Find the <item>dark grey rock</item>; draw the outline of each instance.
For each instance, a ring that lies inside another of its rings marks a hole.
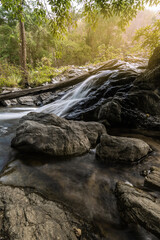
[[[152,55],[149,60],[148,64],[148,68],[151,69],[153,69],[160,65],[160,46],[156,47]]]
[[[125,99],[124,104],[124,105],[128,106],[126,105],[130,106],[131,109],[137,109],[142,112],[148,114],[152,115],[153,116],[160,115],[160,96],[154,92],[152,91],[143,90],[140,90],[136,91],[132,91],[128,93]]]
[[[98,115],[98,119],[101,120],[107,120],[107,122],[113,126],[118,124],[121,123],[121,108],[120,104],[117,103],[113,101],[109,102],[108,102],[101,107]]]
[[[16,137],[12,141],[12,146],[19,150],[24,151],[40,152],[56,156],[62,156],[79,155],[84,153],[88,151],[91,147],[95,147],[99,140],[101,135],[106,132],[105,128],[102,124],[94,122],[83,122],[69,121],[61,118],[53,114],[35,113],[29,113],[26,117],[22,118],[20,126],[17,128]]]
[[[147,70],[138,77],[134,82],[134,86],[137,87],[138,87],[139,90],[150,90],[154,91],[158,88],[160,87],[160,83],[159,79],[160,75],[160,66],[157,66],[156,68],[149,70]]]
[[[18,105],[18,103],[17,99],[12,99],[10,100],[4,100],[2,101],[2,105],[5,107],[11,106]]]
[[[146,156],[151,150],[151,149],[148,144],[141,140],[133,138],[119,137],[111,136],[107,134],[101,136],[100,143],[97,147],[96,149],[96,153],[100,160],[105,162],[108,163],[121,162],[126,163],[130,163],[139,161],[142,157]]]
[[[22,105],[33,106],[35,106],[36,97],[34,96],[26,96],[18,98],[18,103]]]
[[[135,188],[129,184],[119,182],[116,187],[116,190],[117,202],[122,218],[128,223],[134,223],[139,224],[155,235],[159,238],[160,236],[160,226],[159,228],[160,220],[160,199],[151,196],[150,194],[143,191],[139,189]]]
[[[154,167],[152,167],[149,172],[149,173],[145,178],[145,180],[144,185],[148,187],[153,190],[153,189],[156,190],[160,191],[160,168]]]
[[[78,222],[69,212],[65,210],[58,204],[54,202],[46,200],[42,197],[34,193],[27,193],[24,189],[14,188],[7,186],[0,186],[0,227],[1,239],[14,240],[59,240],[77,240],[75,229],[78,229],[74,223]]]

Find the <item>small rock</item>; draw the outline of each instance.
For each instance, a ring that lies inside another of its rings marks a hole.
[[[80,238],[82,234],[82,230],[78,228],[74,227],[73,229],[77,238]]]
[[[25,96],[23,97],[18,98],[18,100],[19,104],[24,105],[31,106],[35,106],[34,100],[35,102],[36,98],[35,96]]]

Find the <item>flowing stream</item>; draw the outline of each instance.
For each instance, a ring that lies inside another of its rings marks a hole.
[[[0,169],[3,170],[0,178],[0,182],[4,184],[23,187],[30,187],[41,193],[51,200],[61,201],[71,208],[79,214],[93,222],[98,227],[105,237],[104,240],[159,240],[140,226],[124,226],[120,219],[114,194],[115,185],[117,181],[126,181],[138,186],[142,186],[145,178],[140,175],[140,172],[153,166],[160,166],[160,140],[145,136],[128,133],[126,134],[119,130],[116,134],[120,135],[126,135],[130,137],[137,137],[146,141],[154,148],[156,152],[146,157],[144,161],[136,165],[130,166],[122,166],[118,165],[112,166],[105,166],[97,162],[95,155],[95,150],[93,149],[88,153],[83,156],[59,159],[54,157],[49,157],[38,155],[28,155],[20,154],[10,147],[11,140],[15,134],[15,130],[18,125],[19,119],[31,111],[54,113],[63,117],[78,103],[89,95],[92,88],[97,88],[104,80],[108,79],[106,87],[112,79],[117,73],[117,70],[106,70],[99,73],[88,79],[67,92],[62,98],[50,104],[37,109],[33,108],[0,108]]]
[[[98,84],[100,78],[108,79],[108,85],[109,83],[109,78],[112,74],[112,76],[118,71],[116,70],[113,71],[109,70],[105,70],[107,71],[102,71],[99,73],[86,79],[85,81],[79,84],[71,90],[68,91],[63,97],[56,101],[52,103],[46,105],[38,109],[37,112],[53,113],[61,117],[65,117],[72,108],[78,103],[87,97],[92,89],[96,84]]]

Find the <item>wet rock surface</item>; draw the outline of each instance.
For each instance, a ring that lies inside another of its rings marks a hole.
[[[70,121],[60,118],[53,114],[35,113],[31,113],[21,119],[21,125],[17,128],[16,137],[12,141],[12,146],[22,151],[35,152],[39,152],[51,155],[58,156],[63,156],[80,155],[90,150],[88,149],[95,147],[99,140],[101,135],[106,132],[105,128],[102,124],[94,122],[82,122]]]
[[[150,194],[125,183],[119,182],[116,187],[117,202],[122,218],[128,223],[137,223],[141,225],[148,230],[154,234],[158,237],[160,237],[160,229],[159,225],[160,221],[160,199],[156,197],[151,196]]]
[[[0,233],[1,239],[6,240],[45,240],[49,240],[53,239],[58,240],[78,240],[81,236],[81,239],[93,239],[97,239],[91,232],[89,236],[85,236],[85,231],[86,231],[84,222],[80,219],[77,218],[70,213],[59,204],[45,199],[41,196],[26,189],[9,187],[0,185]],[[89,224],[85,226],[89,228]]]
[[[160,168],[154,167],[152,167],[149,172],[149,173],[145,178],[145,180],[144,185],[150,188],[151,189],[155,190],[160,191]]]
[[[131,163],[139,161],[141,159],[148,154],[151,150],[150,146],[148,144],[141,140],[133,138],[119,137],[111,136],[107,134],[101,136],[100,143],[97,147],[96,149],[96,153],[99,158],[99,160],[103,161],[106,163],[113,163],[117,162],[124,163]]]
[[[102,122],[111,129],[114,127],[122,127],[148,129],[156,131],[158,137],[160,129],[160,110],[159,78],[160,74],[159,67],[148,69],[144,72],[145,67],[141,61],[141,68],[134,60],[132,64],[121,61],[113,60],[108,62],[100,72],[93,76],[84,83],[81,93],[78,97],[76,104],[66,111],[64,117],[70,121],[55,116],[55,115],[43,113],[31,113],[22,119],[18,128],[16,136],[12,142],[12,146],[21,151],[21,154],[16,153],[13,159],[4,172],[0,179],[1,182],[18,186],[33,187],[46,196],[52,197],[52,201],[59,200],[67,204],[77,212],[84,213],[91,219],[100,222],[100,228],[102,227],[105,239],[136,239],[137,233],[137,229],[133,234],[127,235],[124,229],[119,231],[121,221],[116,206],[116,200],[113,190],[117,181],[128,181],[137,186],[148,190],[146,192],[125,183],[118,183],[116,189],[118,204],[122,217],[128,222],[138,223],[154,234],[159,238],[159,217],[160,213],[159,209],[160,203],[158,193],[149,188],[152,186],[159,191],[159,174],[157,168],[152,170],[146,178],[144,188],[142,175],[140,177],[140,172],[153,164],[159,167],[160,162],[158,153],[160,144],[155,143],[154,153],[148,155],[150,148],[148,144],[141,140],[116,137],[112,137],[106,134],[105,128],[100,123],[91,122],[71,121],[74,120],[97,120]],[[41,207],[35,215],[40,217],[31,223],[31,227],[36,226],[37,222],[41,221],[36,230],[38,229],[38,235],[42,224],[44,233],[48,230],[48,226],[42,221],[41,212],[44,212],[44,218],[49,225],[53,229],[57,228],[59,234],[59,225],[62,231],[65,227],[57,224],[56,220],[53,228],[50,222],[51,216],[46,215],[43,205],[45,206],[46,202],[42,200],[42,205],[28,193],[33,205]],[[62,235],[61,239],[71,239],[75,237],[81,239],[83,232],[80,225],[72,228],[72,224],[69,220],[66,231]],[[9,197],[1,192],[0,196],[5,196],[2,202],[2,216],[6,214],[7,218],[3,217],[2,218],[6,228],[1,232],[8,233],[14,238],[12,227],[8,227],[10,223],[9,217],[15,216],[12,212],[7,215],[3,209],[4,204],[6,210],[9,203],[4,201]],[[70,95],[70,89],[63,93],[59,93],[55,96],[49,93],[39,96],[36,105],[52,101],[57,104],[56,99],[60,99],[66,93]],[[89,152],[89,149],[96,146],[100,139],[102,134],[101,143],[97,146],[97,155],[105,162],[116,162],[115,166],[108,166],[101,162],[96,161],[94,149]],[[21,219],[18,226],[14,231],[18,234],[25,233],[22,224],[24,219]],[[32,214],[33,210],[29,202],[29,209],[24,210],[26,219],[33,219],[30,215],[30,207]],[[127,166],[120,163],[136,163],[144,157],[145,161]],[[150,233],[148,232],[138,239],[146,239]],[[27,152],[40,152],[35,155],[31,153],[30,155],[24,154],[25,150]],[[64,156],[82,155],[78,157],[68,158]],[[68,234],[68,230],[71,225],[71,232],[72,236]],[[46,234],[49,240],[55,238]],[[56,204],[53,201],[52,212]],[[29,229],[29,234],[32,233],[32,228]],[[16,200],[13,205],[17,208]],[[24,191],[26,197],[26,192],[22,189],[16,191]],[[54,156],[60,156],[64,158],[57,158]],[[42,154],[40,153],[46,153],[52,156]],[[113,233],[109,233],[113,227]],[[139,237],[143,231],[140,230]],[[66,98],[63,103],[66,105]],[[150,239],[157,239],[154,236]],[[72,76],[72,70],[69,75]],[[77,85],[75,89],[81,86]],[[87,152],[86,156],[82,154]],[[76,91],[74,97],[78,91]]]
[[[121,106],[122,99],[119,97],[115,98],[115,96],[121,96],[125,91],[125,96],[132,87],[132,82],[140,75],[141,71],[137,67],[139,66],[136,64],[130,65],[130,64],[122,61],[116,60],[111,60],[106,63],[105,67],[97,74],[92,78],[89,84],[90,89],[87,95],[84,99],[80,99],[76,106],[72,108],[72,110],[67,113],[65,117],[68,119],[89,120],[94,120],[92,119],[98,120],[99,111],[102,105],[115,100],[115,102]],[[106,115],[101,112],[100,116]],[[118,119],[115,121],[119,123]]]
[[[136,239],[143,240],[148,238],[154,240],[158,240],[158,238],[147,232],[139,226],[135,225],[133,228],[122,224],[117,208],[115,195],[114,194],[115,185],[117,181],[128,181],[137,186],[143,186],[143,182],[144,178],[139,175],[145,169],[149,169],[152,165],[160,167],[159,156],[158,157],[160,141],[155,139],[138,135],[129,137],[141,138],[146,142],[156,151],[151,154],[146,156],[144,160],[138,164],[128,165],[124,165],[116,163],[115,165],[107,165],[97,161],[95,157],[95,151],[93,150],[84,155],[73,157],[64,157],[60,159],[55,157],[41,154],[27,154],[23,152],[19,153],[9,147],[11,139],[19,122],[15,119],[15,123],[9,131],[13,133],[10,137],[6,134],[3,134],[0,139],[1,142],[0,147],[0,158],[6,158],[6,152],[10,161],[1,174],[0,178],[0,182],[6,185],[28,188],[35,190],[54,202],[57,201],[65,204],[72,212],[80,214],[86,221],[90,221],[94,226],[99,228],[101,233],[100,240],[104,240],[108,239],[115,240],[134,240]],[[89,234],[93,232],[89,228],[85,231]],[[79,224],[76,229],[82,229],[82,236],[84,232]],[[80,232],[75,229],[76,234]],[[7,125],[7,120],[3,122]],[[3,144],[7,145],[7,149]]]
[[[86,99],[80,99],[78,103],[69,110],[65,117],[68,119],[74,119],[90,121],[91,120],[103,120],[108,122],[111,127],[121,127],[136,128],[153,129],[151,130],[159,129],[160,115],[160,93],[159,88],[160,68],[159,66],[155,68],[151,69],[146,69],[140,70],[138,67],[139,65],[135,63],[130,64],[122,61],[113,60],[108,62],[108,66],[106,63],[105,69],[100,72],[93,79],[92,83],[90,86],[90,90],[85,98]]]
[[[108,102],[101,107],[98,115],[98,119],[101,120],[106,120],[109,124],[113,126],[121,123],[121,106],[117,103],[113,101],[109,102]]]

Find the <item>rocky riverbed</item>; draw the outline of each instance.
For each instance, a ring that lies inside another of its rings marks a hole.
[[[79,239],[130,240],[134,239],[147,240],[157,240],[160,236],[160,211],[159,207],[160,195],[159,191],[160,163],[160,99],[159,88],[160,66],[154,53],[146,70],[142,62],[140,68],[137,63],[130,63],[116,60],[110,61],[106,64],[104,69],[87,79],[83,83],[65,91],[59,99],[53,99],[53,102],[38,109],[18,112],[19,116],[14,117],[14,109],[12,119],[5,116],[6,112],[2,108],[0,121],[1,129],[1,134],[0,138],[1,146],[2,169],[0,179],[1,186],[0,195],[1,227],[1,233],[2,239],[22,239],[26,240],[35,239]],[[21,117],[20,122],[16,119]],[[8,108],[6,111],[13,111]]]

